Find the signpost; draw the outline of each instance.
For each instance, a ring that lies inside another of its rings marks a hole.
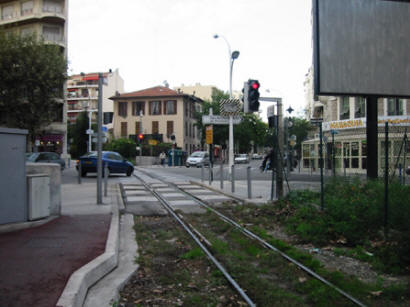
[[[206,144],[211,145],[213,144],[213,127],[214,126],[210,125],[206,127]]]
[[[229,117],[220,115],[204,115],[203,114],[202,119],[203,124],[207,124],[224,125],[228,125],[229,123]],[[233,118],[233,124],[239,124],[242,120],[243,118],[240,116],[236,116],[234,117]]]

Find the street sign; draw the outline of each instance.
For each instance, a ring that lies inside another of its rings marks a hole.
[[[314,125],[321,124],[323,122],[323,118],[313,118],[315,119],[310,119],[310,123]]]
[[[88,134],[92,134],[95,132],[91,129],[88,129],[86,130],[86,134],[90,135]]]
[[[149,139],[151,140],[148,140],[149,145],[153,145],[154,146],[158,144],[158,141],[153,139]]]
[[[273,104],[271,107],[270,105],[267,109],[267,117],[270,118],[268,117],[273,117],[275,114],[275,107]]]
[[[203,115],[202,118],[202,123],[204,124],[208,124],[225,125],[229,124],[229,117],[225,116],[217,115]],[[238,124],[242,121],[242,117],[240,116],[236,116],[234,117],[233,118],[233,124]]]
[[[225,99],[221,100],[220,105],[221,114],[227,116],[231,115],[235,116],[235,115],[239,114],[240,110],[240,104],[239,99],[233,99],[229,98],[231,99]]]
[[[106,143],[107,141],[107,137],[102,137],[102,143]],[[97,143],[98,139],[97,141],[97,137],[93,137],[92,140],[93,143]]]
[[[206,127],[206,144],[213,144],[213,127],[214,126],[210,125]]]
[[[104,126],[102,126],[102,132],[103,132],[107,133],[108,131],[108,127]]]

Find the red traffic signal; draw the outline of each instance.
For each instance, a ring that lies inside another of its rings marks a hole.
[[[141,141],[144,139],[144,135],[141,133],[139,134],[138,135],[138,140]]]
[[[254,81],[251,85],[251,87],[255,90],[259,89],[260,85],[258,81]]]

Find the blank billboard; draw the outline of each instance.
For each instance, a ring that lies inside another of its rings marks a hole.
[[[378,0],[313,0],[314,72],[315,95],[339,95],[362,96],[375,95],[383,97],[410,97],[410,1]]]

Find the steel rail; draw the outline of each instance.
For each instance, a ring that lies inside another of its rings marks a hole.
[[[236,227],[248,236],[261,243],[265,247],[274,251],[312,276],[330,287],[335,290],[348,299],[356,304],[360,306],[367,306],[361,302],[344,291],[335,285],[319,275],[298,261],[289,256],[264,240],[252,232],[245,228],[240,225],[231,219],[213,208],[197,197],[191,194],[180,188],[175,184],[164,180],[155,175],[143,172],[147,175],[171,185],[184,194],[189,197],[200,205],[208,209],[217,215],[222,219],[232,225]]]
[[[250,306],[255,307],[256,305],[248,296],[235,280],[234,280],[226,270],[220,263],[202,243],[199,238],[195,235],[185,223],[175,212],[172,208],[168,201],[161,195],[147,184],[142,178],[135,174],[132,174],[138,179],[139,179],[146,189],[150,191],[160,202],[164,207],[178,222],[189,234],[205,253],[208,257],[223,274],[225,277],[235,289],[242,297],[248,304]],[[164,182],[164,180],[158,179]]]

